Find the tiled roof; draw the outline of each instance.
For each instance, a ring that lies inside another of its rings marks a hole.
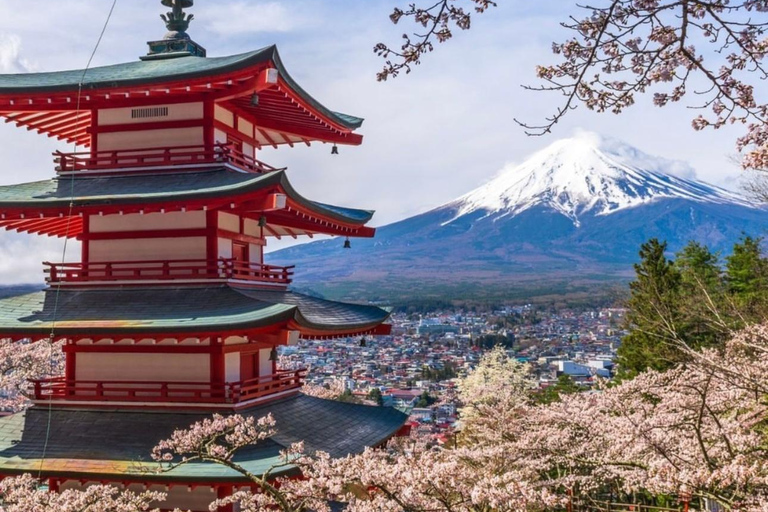
[[[22,413],[0,419],[0,474],[11,474],[40,471],[47,476],[67,476],[75,478],[108,478],[132,477],[140,480],[215,481],[237,481],[243,479],[231,469],[208,463],[185,464],[169,473],[157,474],[150,458],[151,449],[161,440],[169,437],[175,429],[184,428],[208,416],[203,413],[53,409],[50,413],[50,437],[47,444],[45,460],[41,462],[49,416],[48,408],[36,407]],[[278,433],[270,439],[242,450],[234,460],[253,473],[261,474],[279,460],[279,451],[297,441],[304,441],[306,451],[310,453],[321,450],[338,457],[361,452],[365,447],[378,445],[390,438],[403,424],[408,417],[392,408],[366,406],[319,399],[301,394],[285,400],[255,407],[238,413],[245,416],[262,417],[271,412],[276,421]]]
[[[61,336],[84,334],[129,334],[133,333],[194,332],[210,330],[223,330],[252,329],[295,320],[300,326],[320,330],[358,332],[372,329],[390,317],[388,312],[378,307],[340,303],[314,298],[291,292],[259,292],[234,288],[226,285],[217,286],[182,287],[75,289],[50,290],[0,299],[0,335],[37,335],[50,333],[55,315],[56,332]]]
[[[202,172],[185,172],[149,175],[63,178],[14,185],[0,186],[0,208],[29,207],[54,208],[67,207],[72,200],[75,207],[106,205],[137,204],[225,197],[253,192],[277,185],[281,186],[292,199],[318,213],[343,222],[364,223],[370,220],[374,212],[329,205],[312,201],[298,194],[288,180],[285,171],[280,170],[262,174],[241,173],[223,168],[218,170]]]
[[[192,56],[168,59],[137,61],[100,67],[89,68],[86,72],[79,70],[37,73],[10,74],[0,75],[0,95],[9,94],[31,94],[48,92],[77,91],[78,85],[82,81],[83,90],[108,89],[209,77],[242,70],[265,63],[272,62],[278,70],[282,78],[311,105],[339,124],[353,130],[361,126],[363,119],[331,111],[315,100],[292,79],[283,65],[275,46],[270,46],[259,50],[232,56],[209,58]]]

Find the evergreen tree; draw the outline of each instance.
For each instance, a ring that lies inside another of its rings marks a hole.
[[[416,402],[415,407],[419,408],[423,408],[428,407],[436,402],[436,399],[429,394],[427,390],[424,390],[420,396],[418,401]]]
[[[731,255],[726,258],[726,280],[731,297],[738,308],[748,319],[761,320],[762,313],[765,309],[768,295],[768,263],[763,255],[761,247],[762,238],[753,238],[749,236],[743,236],[739,243],[735,244]]]
[[[373,401],[379,406],[383,406],[383,397],[381,392],[379,388],[372,388],[368,395],[368,398]]]
[[[622,340],[622,344],[618,351],[618,362],[623,376],[631,376],[649,368],[665,370],[680,360],[679,350],[674,346],[677,341],[680,318],[679,303],[681,276],[674,263],[666,258],[667,242],[660,242],[654,238],[642,245],[639,253],[641,261],[634,265],[636,277],[630,284],[630,297],[628,301],[627,323],[631,333]]]
[[[696,348],[715,345],[724,339],[733,323],[729,315],[732,310],[727,303],[724,291],[723,274],[717,254],[711,252],[709,248],[692,240],[676,256],[674,265],[680,277],[679,300],[680,319],[678,335],[689,347]]]

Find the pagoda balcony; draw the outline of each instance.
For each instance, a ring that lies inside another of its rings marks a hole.
[[[179,284],[217,281],[222,282],[235,281],[272,286],[285,287],[291,283],[294,273],[294,266],[284,267],[226,259],[216,260],[169,260],[116,262],[56,263],[44,262],[47,285],[134,284],[167,283]]]
[[[307,373],[306,369],[285,371],[240,382],[224,383],[196,382],[166,382],[104,381],[67,380],[63,377],[30,381],[33,385],[33,400],[40,402],[110,402],[153,404],[200,404],[231,405],[264,400],[296,392],[303,386]]]
[[[153,172],[167,170],[191,170],[204,169],[228,165],[245,172],[254,173],[263,173],[280,170],[248,155],[237,149],[233,145],[220,143],[212,147],[202,146],[189,146],[166,148],[154,148],[95,152],[72,152],[68,153],[57,151],[53,153],[57,173],[61,175],[84,174],[102,174],[124,172]]]

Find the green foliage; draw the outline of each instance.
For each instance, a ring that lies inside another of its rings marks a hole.
[[[428,407],[434,404],[438,400],[429,394],[426,389],[421,395],[415,405],[415,407],[419,408],[423,408]]]
[[[760,311],[764,310],[768,293],[768,262],[765,258],[760,247],[762,239],[744,236],[739,243],[735,244],[732,254],[726,258],[726,282],[729,291],[733,296],[739,308],[750,317],[757,317]]]
[[[428,366],[422,366],[422,379],[437,382],[454,378],[458,375],[456,367],[454,364],[449,361],[444,363],[442,368],[435,369]]]
[[[472,340],[473,346],[479,347],[485,349],[490,349],[494,347],[499,346],[506,348],[513,348],[514,346],[515,338],[513,333],[511,331],[505,335],[501,334],[488,334],[482,335]]]
[[[336,400],[341,402],[352,403],[360,403],[360,399],[353,394],[351,390],[345,389],[339,396]]]
[[[632,332],[623,340],[618,352],[618,361],[623,372],[633,374],[649,368],[664,370],[677,362],[675,351],[672,347],[677,323],[679,319],[679,292],[681,277],[673,262],[666,258],[667,244],[654,238],[642,245],[640,251],[641,262],[635,265],[636,279],[629,284],[631,295],[628,302],[627,322]]]
[[[560,401],[562,395],[573,394],[581,391],[581,388],[573,380],[569,375],[560,375],[556,383],[533,395],[533,400],[537,403],[544,404],[548,404],[553,402]]]
[[[381,392],[379,388],[373,388],[368,394],[368,398],[373,401],[379,406],[383,406],[383,397]]]
[[[761,249],[761,239],[744,236],[734,247],[731,255],[725,258],[725,270],[718,256],[703,245],[692,241],[670,260],[665,257],[667,244],[652,238],[640,248],[641,262],[635,265],[636,278],[630,284],[630,297],[627,303],[626,326],[630,332],[623,340],[618,352],[620,377],[627,378],[647,369],[665,370],[688,359],[691,349],[719,346],[731,332],[751,322],[763,320],[768,309],[768,262]]]

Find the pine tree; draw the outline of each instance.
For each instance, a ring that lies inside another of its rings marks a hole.
[[[642,245],[639,253],[641,261],[634,265],[636,277],[630,284],[630,297],[628,301],[627,325],[631,332],[622,340],[622,344],[618,351],[617,358],[623,376],[629,377],[649,368],[660,370],[668,369],[682,358],[675,344],[679,341],[680,314],[679,307],[681,275],[672,262],[666,258],[667,242],[660,242],[654,238]]]
[[[764,258],[761,246],[762,238],[753,238],[745,235],[734,247],[732,254],[726,258],[726,279],[729,291],[735,304],[748,318],[759,321],[768,301],[768,261]]]
[[[680,277],[679,301],[680,317],[679,335],[688,346],[695,348],[714,345],[723,341],[736,322],[732,315],[732,309],[726,300],[722,272],[717,254],[711,252],[709,248],[692,240],[676,256],[674,265]]]

